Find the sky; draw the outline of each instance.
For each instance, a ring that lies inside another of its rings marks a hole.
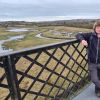
[[[57,20],[61,19],[62,20],[66,19],[83,18],[99,18],[100,16],[100,0],[0,0],[0,20],[10,19],[11,20],[15,19],[20,20],[24,20],[24,19],[28,20],[32,20],[32,19],[37,21],[40,20]]]

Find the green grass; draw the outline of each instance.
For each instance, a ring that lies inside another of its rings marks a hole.
[[[56,38],[63,38],[64,39],[73,38],[73,36],[74,36],[79,32],[89,32],[93,31],[90,29],[80,28],[71,27],[59,26],[55,26],[57,27],[52,27],[51,30],[46,30],[48,31],[43,32],[43,36],[45,37]],[[64,34],[53,34],[56,32],[64,33],[62,32],[74,33],[69,37]],[[53,30],[53,32],[50,31]]]
[[[73,27],[57,26],[48,26],[46,27],[38,27],[32,28],[31,26],[31,29],[37,30],[39,31],[35,31],[31,32],[32,31],[26,32],[8,32],[4,30],[6,29],[0,29],[1,33],[0,31],[0,39],[6,39],[11,36],[21,35],[24,34],[26,35],[24,39],[21,40],[23,41],[11,41],[4,43],[4,47],[5,46],[9,48],[13,48],[11,49],[17,50],[21,49],[35,46],[45,44],[55,43],[56,42],[63,41],[66,39],[74,38],[72,37],[76,34],[74,33],[81,32],[88,32],[92,31],[91,29],[77,28]],[[52,29],[54,33],[55,32],[57,31],[60,32],[73,32],[73,36],[69,37],[65,35],[60,34],[58,35],[53,34],[51,31]],[[38,34],[41,33],[42,33],[42,36],[52,38],[50,39],[44,39],[35,37],[37,33]],[[63,40],[60,40],[61,39]]]
[[[10,38],[8,37],[14,36],[26,34],[30,33],[28,32],[10,32],[5,30],[9,30],[5,28],[0,28],[0,40],[4,40]]]
[[[6,46],[15,49],[13,50],[17,50],[21,49],[35,46],[39,45],[52,43],[55,42],[61,41],[63,40],[51,39],[43,39],[37,38],[34,36],[38,33],[36,32],[27,32],[25,38],[21,41],[11,41],[4,44]],[[67,66],[64,71],[63,70],[62,76],[66,77],[66,75],[68,79],[72,79],[73,75],[74,75],[73,81],[76,82],[78,76],[76,75],[72,72],[67,76],[70,70],[69,70],[74,63],[72,70],[76,72],[77,67],[79,67],[77,73],[80,74],[82,70],[83,69],[76,64],[75,65],[73,60],[69,60],[71,61],[67,64]],[[29,66],[32,62],[29,61],[23,57],[22,56],[16,64],[16,69],[20,71],[25,72],[25,71]],[[21,81],[20,85],[20,88],[25,89],[27,90],[32,82],[33,82],[33,80],[26,77]],[[41,67],[35,64],[34,64],[28,73],[28,74],[33,76],[36,77],[41,70]],[[63,31],[63,28],[65,27],[39,27],[39,32],[44,32],[46,35],[49,30],[49,29],[53,29],[61,31]],[[49,58],[49,56],[43,52],[42,52],[40,56],[37,60],[39,63],[45,65],[45,64]],[[40,76],[39,79],[46,81],[49,76],[51,73],[51,72],[45,69]],[[43,85],[41,82],[37,81],[34,85],[31,90],[36,92],[40,92],[39,91]],[[54,69],[57,63],[53,58],[52,58],[46,67],[52,70]],[[1,100],[5,98],[6,95],[9,91],[6,89],[1,89],[0,92],[0,98]],[[63,54],[63,52],[59,47],[56,52],[54,56],[58,59],[60,59]],[[49,80],[48,79],[48,83],[52,83],[51,84],[55,83],[56,80],[58,76],[57,75],[53,73]],[[47,84],[46,84],[43,90],[42,89],[42,93],[47,94],[48,94],[51,88],[51,86]],[[64,66],[60,64],[58,64],[57,68],[55,70],[56,73],[60,74]],[[79,54],[76,51],[73,56],[73,57],[75,60],[78,56],[77,62],[81,63],[82,57],[78,57]],[[36,95],[27,94],[25,100],[33,100],[35,96]],[[64,80],[62,77],[59,77],[59,78],[56,84],[57,86],[61,86],[61,85]],[[66,64],[69,58],[66,54],[61,61],[62,63]],[[25,34],[23,33],[11,33],[5,32],[1,34],[4,35],[10,36],[14,34],[14,35],[19,34]],[[59,89],[55,87],[50,94],[51,96],[55,96],[58,90]],[[74,50],[73,46],[70,46],[70,47],[67,52],[71,55],[72,54]],[[68,87],[69,82],[66,80],[62,87],[66,89],[67,85]],[[29,55],[27,55],[33,59],[36,57],[37,53]],[[0,70],[0,76],[3,75],[4,71],[1,67]],[[39,96],[37,100],[44,100],[44,98],[40,96]],[[52,54],[52,53],[54,50],[53,48],[52,50],[48,50],[48,52]],[[81,46],[78,48],[80,52],[81,51],[83,46]],[[84,77],[85,71],[83,71],[81,75],[83,77]],[[21,75],[17,74],[18,79],[20,79]],[[84,66],[85,62],[84,60],[81,65]],[[63,91],[62,89],[59,93],[59,94],[63,93]],[[75,29],[71,28],[69,29],[75,31]],[[67,46],[64,46],[63,49],[66,49]],[[6,84],[6,80],[5,80],[2,82]],[[83,51],[82,54],[85,55],[83,54],[87,51]],[[81,78],[79,78],[78,80],[79,82]],[[23,95],[23,92],[20,94]],[[85,69],[87,70],[87,66]],[[73,84],[70,85],[70,86],[71,87]],[[77,44],[78,43],[74,44],[77,45]],[[3,29],[2,32],[4,31]],[[47,99],[49,100],[49,98]]]

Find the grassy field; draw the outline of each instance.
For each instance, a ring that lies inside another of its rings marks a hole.
[[[58,38],[67,39],[73,38],[78,32],[91,32],[92,30],[91,29],[79,28],[71,27],[61,26],[57,26],[55,27],[51,27],[51,29],[48,29],[48,31],[43,32],[43,36],[45,37],[56,38],[60,39]],[[72,33],[70,37],[64,34],[53,34],[57,32],[62,33],[66,32],[71,33]]]
[[[13,50],[19,50],[24,48],[29,48],[29,47],[37,46],[37,45],[50,44],[50,43],[55,43],[55,42],[58,42],[59,40],[55,40],[55,39],[41,39],[41,38],[37,38],[37,37],[35,37],[36,33],[31,32],[31,33],[28,33],[28,35],[25,36],[25,38],[20,41],[9,41],[9,42],[4,43],[4,46],[9,47],[9,48],[12,48]],[[61,41],[61,40],[60,40]]]
[[[0,39],[6,39],[11,36],[13,36],[25,34],[25,38],[22,39],[22,41],[11,41],[4,43],[4,47],[5,46],[12,49],[17,50],[24,49],[22,48],[27,48],[39,45],[45,44],[56,43],[54,42],[64,41],[64,40],[73,38],[75,35],[76,34],[79,32],[89,32],[93,31],[91,29],[77,28],[73,27],[57,26],[48,26],[46,27],[31,27],[31,29],[33,29],[33,31],[23,32],[8,32],[4,30],[6,29],[0,29]],[[69,37],[64,34],[53,34],[56,32],[61,32],[59,33],[66,32],[73,33],[72,36]],[[41,33],[43,34],[41,35],[48,38],[52,38],[50,39],[42,38],[34,37],[38,34]]]
[[[51,29],[54,30],[60,31],[64,31],[68,29],[68,27],[60,26],[62,27],[55,27],[55,26],[49,27],[40,27],[38,28],[38,32],[29,32],[23,33],[25,32],[15,33],[17,32],[13,33],[12,32],[10,33],[5,31],[5,29],[0,29],[1,30],[0,35],[6,37],[6,38],[10,36],[15,36],[21,34],[26,34],[25,38],[21,41],[13,41],[3,44],[6,46],[15,49],[13,50],[17,50],[21,49],[38,45],[47,44],[60,41],[64,41],[65,40],[53,39],[44,39],[34,37],[40,32],[44,32],[44,36],[45,34],[47,38]],[[81,69],[75,62],[75,65],[73,60],[69,60],[71,61],[67,64],[67,66],[64,70],[61,75],[64,77],[68,76],[67,77],[67,78],[73,80],[75,82],[76,82],[77,78],[79,82],[81,78],[80,78],[72,72],[67,76],[67,75],[69,72],[69,70],[74,63],[72,70],[76,72],[76,70],[78,74],[83,73],[80,75],[83,77],[84,77],[85,71],[84,71],[82,72],[82,67]],[[52,74],[50,78],[47,82],[52,84],[55,83],[55,82],[58,77],[57,75],[45,69],[44,69],[40,76],[39,75],[38,79],[46,81],[48,78],[50,74]],[[22,72],[26,72],[25,71],[32,62],[30,61],[29,61],[23,57],[22,56],[16,64],[16,69]],[[24,77],[24,78],[19,85],[20,87],[21,88],[27,90],[31,84],[34,80],[30,79],[26,77]],[[32,76],[36,77],[41,70],[42,68],[39,66],[35,64],[34,64],[27,74],[31,75]],[[45,64],[49,58],[49,56],[43,52],[42,53],[38,59],[37,60],[40,64],[45,65]],[[39,92],[43,85],[43,83],[36,81],[31,90],[32,91]],[[52,58],[46,67],[51,70],[53,70],[55,67],[57,63],[53,58]],[[0,92],[0,100],[4,100],[5,97],[9,91],[6,89],[2,89],[1,87]],[[44,89],[40,92],[48,95],[51,88],[51,86],[46,83]],[[63,52],[62,50],[58,48],[54,56],[58,59],[60,59],[63,54]],[[72,30],[78,32],[78,29],[80,29],[79,32],[81,31],[85,32],[83,31],[88,32],[92,30],[77,28],[69,28],[69,31],[67,32],[72,32]],[[60,74],[64,66],[60,64],[58,64],[57,68],[55,70],[56,73]],[[77,61],[78,62],[80,63],[82,59],[82,57],[78,57],[78,54],[79,56],[78,52],[75,52],[73,56],[74,59],[78,58]],[[27,94],[26,98],[23,100],[32,100],[34,99],[35,95]],[[61,61],[62,63],[66,64],[69,58],[67,55],[64,55],[64,56]],[[62,77],[59,77],[59,78],[56,84],[57,86],[61,86],[61,85],[64,80]],[[52,96],[56,95],[59,89],[55,87],[50,94]],[[70,46],[69,50],[67,51],[70,55],[72,54],[74,50],[73,46]],[[64,84],[63,83],[63,88],[67,89],[66,88],[69,84],[70,83],[66,80]],[[33,59],[36,57],[37,53],[35,54],[27,55]],[[1,67],[0,69],[0,76],[2,76],[4,72],[4,71]],[[38,100],[44,100],[44,97],[39,96],[37,99]],[[19,80],[22,75],[17,74],[18,80]],[[55,50],[53,49],[51,50],[47,51],[50,53],[51,53]],[[81,65],[83,66],[85,65],[85,61],[83,61]],[[79,49],[80,52],[82,50],[82,46],[80,46]],[[62,93],[63,91],[62,89],[58,94]],[[6,84],[6,80],[4,80],[3,83]],[[66,49],[67,46],[62,47],[65,49]],[[82,54],[83,54],[87,51],[83,51]],[[22,91],[21,95],[25,94]],[[70,84],[71,87],[74,84]],[[87,70],[87,66],[85,69]],[[75,76],[73,79],[73,75]],[[47,99],[49,100],[49,98]],[[3,37],[2,38],[3,40]]]

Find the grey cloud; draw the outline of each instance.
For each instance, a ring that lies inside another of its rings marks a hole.
[[[0,3],[0,13],[1,11],[0,15],[5,16],[9,16],[14,17],[18,16],[19,17],[23,15],[24,16],[58,16],[75,15],[86,15],[84,14],[93,15],[99,15],[100,9],[99,10],[100,0],[69,0],[71,1],[65,0],[20,0],[20,3],[19,0],[7,0],[9,1],[2,0],[2,3]],[[13,1],[12,2],[12,3],[9,2]],[[16,4],[11,4],[14,3]]]

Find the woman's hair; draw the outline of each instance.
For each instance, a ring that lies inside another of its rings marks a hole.
[[[96,27],[96,26],[100,26],[100,19],[97,19],[94,24],[93,27],[94,31]]]

